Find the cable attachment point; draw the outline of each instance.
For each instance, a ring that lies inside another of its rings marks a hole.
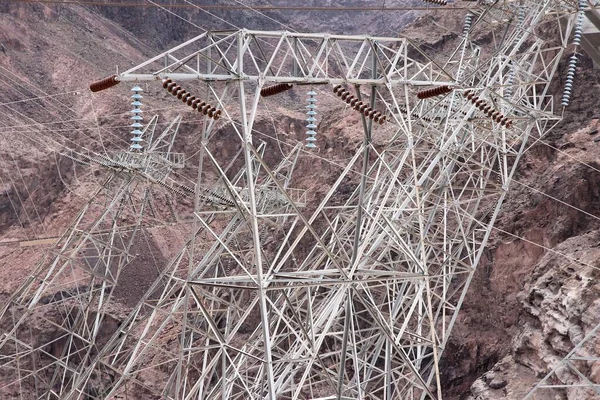
[[[142,136],[143,132],[142,130],[143,126],[142,122],[143,118],[141,115],[142,111],[140,107],[142,106],[141,101],[142,97],[140,93],[143,91],[139,86],[135,86],[131,91],[135,93],[131,96],[134,101],[130,104],[135,108],[130,112],[134,115],[130,118],[134,121],[131,126],[135,129],[131,132],[133,136],[131,139],[132,144],[130,147],[131,151],[141,152],[143,148],[140,143],[143,141]]]
[[[309,130],[305,133],[308,137],[306,139],[307,142],[306,147],[311,148],[315,148],[317,147],[315,143],[317,139],[315,137],[317,133],[316,130],[317,127],[316,122],[316,118],[317,112],[315,111],[317,107],[315,103],[317,102],[316,95],[318,94],[312,90],[307,93],[309,97],[307,100],[309,104],[305,107],[309,109],[307,113],[308,116],[307,121],[308,123],[306,127]]]

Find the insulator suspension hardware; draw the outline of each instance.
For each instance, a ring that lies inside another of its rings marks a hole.
[[[583,32],[584,12],[580,11],[578,14],[575,27],[574,30],[574,35],[573,44],[577,46],[580,45],[581,39]]]
[[[217,109],[209,104],[198,99],[169,78],[162,81],[162,85],[167,91],[175,96],[184,103],[191,107],[195,110],[197,110],[210,118],[217,120],[221,117],[222,111]]]
[[[465,35],[466,36],[469,32],[472,26],[473,14],[469,13],[466,14],[463,29],[463,35]]]
[[[443,85],[445,86],[441,86],[434,88],[425,90],[417,93],[417,97],[420,99],[424,99],[432,97],[438,96],[452,92],[453,89],[449,86],[447,85]]]
[[[522,5],[520,5],[518,10],[517,21],[517,22],[519,26],[522,26],[525,20],[526,14],[525,7]]]
[[[132,143],[129,150],[139,152],[144,148],[141,145],[143,131],[140,129],[144,127],[143,126],[142,121],[143,119],[141,115],[142,111],[140,108],[142,104],[140,100],[142,99],[140,92],[144,91],[138,86],[136,86],[130,90],[135,93],[131,96],[134,101],[130,104],[135,108],[131,111],[134,115],[130,118],[135,122],[130,126],[135,129],[130,133],[134,136],[130,139]]]
[[[293,84],[287,83],[280,83],[272,86],[271,86],[261,89],[260,94],[263,97],[267,97],[279,94],[284,92],[293,88]]]
[[[569,105],[572,92],[573,88],[574,79],[577,68],[578,59],[578,55],[576,54],[572,54],[569,60],[567,75],[563,91],[563,95],[561,99],[561,104],[564,108]]]
[[[422,1],[430,3],[437,5],[441,5],[444,6],[448,4],[447,1],[448,0],[422,0]]]
[[[101,80],[91,83],[89,87],[92,92],[96,92],[107,89],[118,84],[120,82],[117,78],[117,75],[112,75]]]
[[[578,59],[578,55],[577,51],[580,44],[583,31],[584,16],[586,4],[586,0],[579,0],[579,9],[574,29],[574,33],[573,44],[575,48],[574,54],[572,54],[569,60],[566,80],[561,100],[561,104],[564,108],[569,105],[572,92],[575,74],[577,70]]]
[[[318,94],[312,90],[307,93],[309,97],[307,100],[308,104],[307,106],[308,110],[307,114],[308,116],[307,120],[308,124],[306,126],[308,130],[306,133],[307,137],[306,140],[307,142],[306,147],[311,148],[315,148],[317,147],[315,143],[317,139],[315,137],[317,133],[316,130],[317,127],[316,122],[317,121],[315,115],[317,115],[316,109],[317,107],[315,103],[317,102],[316,95]]]
[[[474,94],[471,90],[465,90],[463,93],[464,97],[472,103],[490,118],[503,126],[510,128],[513,122],[498,111],[491,105],[485,100],[480,98]]]
[[[511,63],[510,65],[510,69],[508,73],[507,79],[505,83],[506,88],[504,89],[504,93],[503,97],[506,99],[510,98],[512,95],[512,87],[514,83],[515,73],[515,68]]]
[[[360,113],[378,123],[382,124],[386,122],[386,118],[381,111],[374,110],[367,104],[361,101],[349,92],[344,89],[341,85],[336,85],[333,89],[334,93],[353,108],[356,111]]]

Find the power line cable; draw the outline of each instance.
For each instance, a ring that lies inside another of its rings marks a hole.
[[[9,105],[20,103],[22,103],[44,99],[54,97],[64,96],[68,95],[79,94],[83,91],[86,90],[82,88],[82,89],[73,90],[65,92],[59,93],[40,96],[32,97],[20,100],[13,101],[2,103],[0,103],[0,106]]]
[[[15,159],[12,153],[7,153],[10,155],[12,162],[17,170],[22,184],[25,189],[27,195],[27,199],[31,204],[38,219],[42,228],[43,234],[47,233],[47,228],[41,216],[35,203],[30,190],[24,179],[21,169]]]
[[[48,98],[43,101],[49,101],[51,106],[59,112],[66,113],[61,107],[65,109],[78,116],[78,113],[74,109],[67,105],[55,99],[51,100]],[[0,69],[1,69],[16,77],[18,79],[25,84],[33,87],[37,90],[41,92],[45,96],[49,95],[41,89],[29,83],[11,71],[1,66],[0,65]],[[127,140],[107,130],[105,131],[112,136],[118,141],[114,143],[116,145],[121,142],[125,141],[127,144]],[[39,122],[34,119],[23,114],[11,108],[12,107],[4,106],[10,109],[14,112],[16,112],[39,125],[40,124],[48,124]],[[87,121],[87,119],[74,119],[70,120],[64,120],[53,123],[60,123],[76,121]],[[20,87],[25,88],[23,84],[12,81]],[[7,77],[6,75],[0,71],[0,75]],[[9,85],[10,89],[14,89],[13,85]],[[4,83],[8,85],[5,81],[0,81],[0,82]],[[92,137],[88,135],[89,138],[92,139]],[[58,106],[53,103],[58,103]]]
[[[182,9],[186,9],[193,8],[189,5],[183,4],[177,4],[155,3],[149,0],[151,4],[144,3],[105,1],[107,2],[93,1],[61,0],[3,0],[8,3],[36,3],[47,4],[70,5],[86,5],[112,7],[127,7],[131,8],[136,7],[146,8],[151,7]],[[371,6],[253,6],[253,8],[263,11],[270,11],[274,10],[285,11],[324,12],[324,11],[341,12],[381,12],[383,7]],[[467,10],[471,8],[451,5],[443,7],[427,6],[395,6],[385,7],[383,11],[442,11]],[[230,5],[199,4],[198,6],[206,9],[223,10],[246,10],[248,6],[244,5],[240,6]]]

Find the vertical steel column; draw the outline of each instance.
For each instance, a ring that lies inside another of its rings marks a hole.
[[[360,237],[362,228],[363,212],[363,205],[367,182],[367,176],[369,168],[369,159],[371,138],[372,126],[372,119],[367,119],[363,113],[361,117],[364,131],[363,146],[363,161],[362,172],[359,191],[359,197],[357,207],[355,230],[351,260],[349,266],[348,276],[352,280],[352,271],[357,261],[360,244]],[[337,400],[341,400],[342,395],[344,374],[349,332],[352,296],[352,286],[350,285],[347,292],[345,311],[344,329],[342,343],[342,350],[340,360]],[[375,49],[373,46],[372,51],[372,79],[376,78],[377,61]],[[371,92],[370,107],[374,109],[376,89],[373,85]],[[356,85],[357,98],[361,100],[360,91],[360,86]]]
[[[251,225],[254,247],[254,261],[257,275],[259,304],[264,343],[265,359],[265,370],[268,387],[269,399],[276,400],[272,358],[271,349],[269,325],[269,315],[266,302],[266,287],[263,272],[260,238],[257,216],[257,210],[255,192],[254,169],[253,154],[251,150],[252,142],[252,127],[257,106],[257,102],[260,95],[258,88],[255,96],[255,100],[252,112],[252,117],[248,121],[245,92],[245,86],[243,76],[243,64],[245,31],[239,31],[237,41],[238,50],[237,59],[237,70],[239,77],[240,116],[242,120],[242,128],[247,184],[250,210],[248,218]]]

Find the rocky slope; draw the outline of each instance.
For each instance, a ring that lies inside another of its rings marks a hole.
[[[478,269],[444,359],[444,380],[446,399],[519,399],[598,322],[599,309],[597,276],[600,232],[600,162],[595,138],[600,136],[596,105],[600,89],[600,75],[587,59],[575,89],[574,100],[563,121],[544,142],[536,144],[524,159],[483,261]],[[15,289],[37,262],[39,247],[22,247],[6,242],[56,235],[64,229],[92,188],[94,180],[64,160],[58,162],[41,137],[78,147],[118,149],[127,139],[127,133],[115,127],[126,123],[127,88],[114,89],[122,103],[109,103],[85,90],[87,83],[114,70],[115,63],[122,67],[134,64],[161,49],[199,33],[200,29],[164,10],[124,8],[27,5],[0,3],[0,160],[0,238],[5,244],[0,247],[0,301]],[[337,33],[374,33],[398,30],[405,19],[371,13],[328,16],[317,14],[269,12],[269,16],[301,30],[314,31],[335,25]],[[340,162],[352,153],[360,136],[359,122],[352,113],[339,118],[340,109],[331,109],[323,122],[329,128],[322,135],[324,156]],[[443,53],[451,48],[463,13],[423,16],[405,32],[424,47]],[[288,110],[285,103],[273,106],[273,115],[262,115],[256,125],[271,148],[277,148],[278,139],[291,144],[301,138],[302,114]],[[308,188],[313,180],[330,183],[337,172],[330,163],[302,160],[299,169],[312,172],[294,185]],[[282,29],[272,20],[249,12],[227,11],[217,16],[247,28]],[[151,232],[148,253],[167,259],[179,242]],[[199,10],[176,10],[178,14],[202,27],[233,28]],[[133,304],[149,284],[137,275],[125,278],[139,285],[122,296],[124,304]],[[573,389],[548,393],[538,399],[588,399],[588,394]],[[227,158],[235,150],[228,143],[230,133],[224,128],[213,145]],[[194,147],[193,123],[183,127],[178,149]],[[149,90],[148,109],[165,108],[166,94]],[[16,103],[26,98],[51,94],[65,93],[55,98]],[[150,260],[140,260],[144,277],[152,279]],[[319,198],[327,185],[313,186],[312,197]],[[163,115],[167,119],[186,109],[181,107]],[[561,377],[567,381],[572,378],[565,372]],[[588,366],[598,375],[597,366]],[[356,0],[347,4],[364,4]]]

